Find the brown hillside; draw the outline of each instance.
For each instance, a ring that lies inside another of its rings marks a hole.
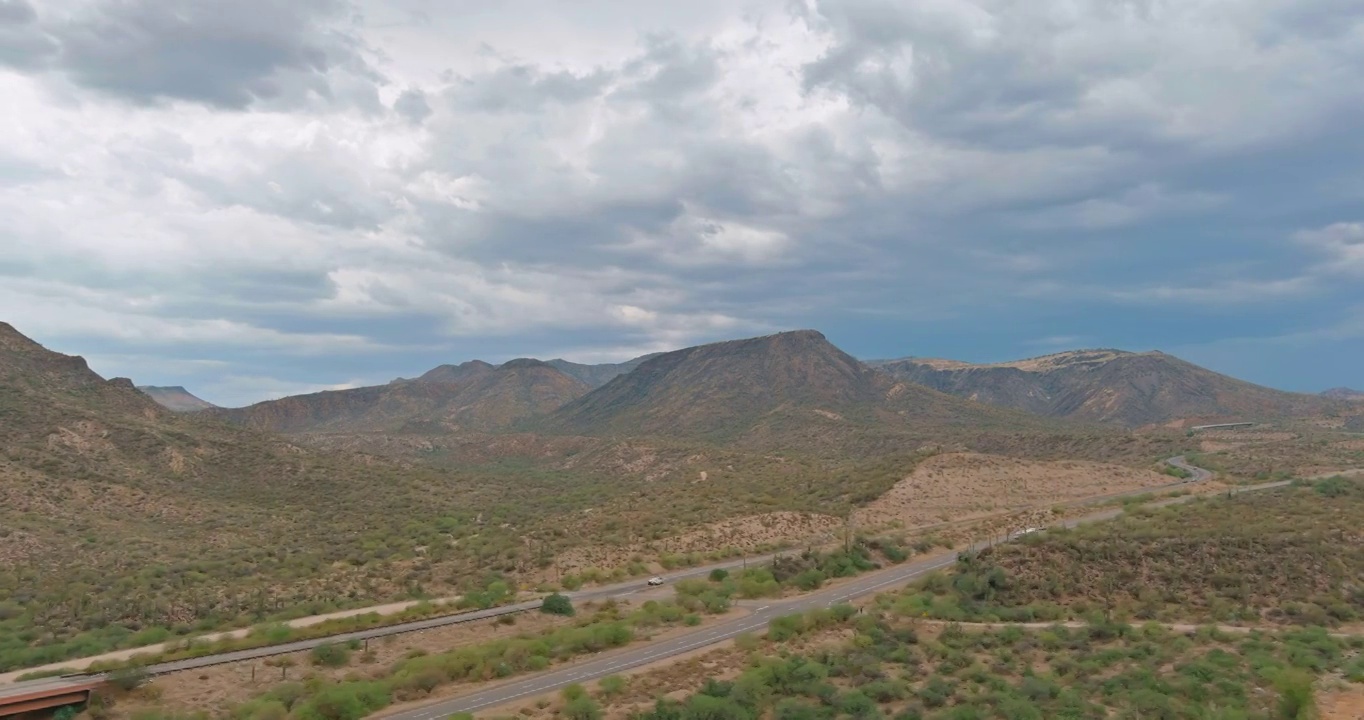
[[[138,386],[137,389],[151,398],[163,407],[176,412],[190,412],[215,408],[216,406],[199,398],[180,386],[167,387],[147,386]]]
[[[488,568],[488,561],[451,547],[452,537],[473,533],[478,507],[492,504],[492,490],[456,473],[431,471],[344,452],[316,453],[269,436],[164,409],[125,380],[104,381],[81,358],[52,352],[0,323],[0,671],[31,661],[61,659],[70,651],[109,648],[128,634],[108,628],[209,626],[312,603],[334,603],[349,597],[383,599],[400,594],[419,547],[439,542],[440,585]],[[503,531],[482,528],[485,539]],[[410,582],[437,582],[425,575]]]
[[[718,441],[758,439],[767,444],[778,444],[810,435],[865,430],[870,427],[893,430],[957,427],[987,428],[1025,425],[1034,421],[1024,416],[952,397],[930,389],[899,381],[873,370],[837,348],[817,331],[807,330],[693,347],[660,355],[553,413],[544,426],[555,431],[588,434],[678,435]]]
[[[395,381],[386,385],[308,394],[267,401],[244,408],[210,411],[213,416],[255,429],[286,433],[327,432],[367,433],[372,432],[408,432],[417,433],[474,430],[485,431],[501,429],[530,416],[546,413],[587,392],[588,386],[537,360],[514,360],[496,367],[477,361],[457,366],[440,366],[416,380]]]
[[[492,372],[496,366],[480,360],[474,360],[456,365],[447,364],[436,367],[420,376],[417,380],[424,382],[435,382],[452,383],[463,382],[484,374]]]
[[[1008,363],[974,365],[953,361],[910,358],[876,363],[876,368],[899,379],[991,405],[1018,409],[1046,416],[1135,427],[1184,420],[1263,420],[1317,415],[1334,411],[1337,406],[1327,399],[1266,388],[1220,374],[1160,352],[1133,353],[1114,350],[1087,350],[1062,353]]]
[[[1320,394],[1324,397],[1341,400],[1356,401],[1364,401],[1364,391],[1361,391],[1345,387],[1339,387],[1330,389]]]

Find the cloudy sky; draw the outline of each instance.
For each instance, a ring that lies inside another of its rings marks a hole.
[[[0,0],[0,317],[52,348],[87,356],[97,371],[147,384],[180,384],[221,405],[414,375],[441,362],[533,356],[605,361],[706,341],[812,326],[858,357],[935,356],[990,362],[1077,347],[1158,348],[1255,381],[1301,391],[1364,383],[1364,30],[1359,0],[693,0],[683,3],[630,0],[185,0]]]

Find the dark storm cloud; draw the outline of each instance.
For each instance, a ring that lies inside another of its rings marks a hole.
[[[336,79],[341,74],[373,84],[381,79],[362,57],[360,41],[337,26],[348,7],[339,0],[292,0],[283,3],[266,0],[193,0],[171,6],[157,0],[111,0],[99,2],[67,17],[43,17],[29,29],[28,57],[47,57],[50,67],[81,86],[140,104],[172,99],[197,102],[220,108],[240,110],[262,100],[292,103],[312,97],[331,101],[354,90]],[[17,10],[0,11],[0,16],[28,17],[20,4]],[[54,43],[43,55],[41,42]],[[5,42],[6,58],[15,54]]]
[[[0,26],[11,25],[25,25],[33,22],[37,17],[36,10],[25,0],[0,0]]]
[[[26,70],[40,67],[57,53],[59,46],[55,40],[36,26],[37,15],[34,7],[25,0],[0,0],[0,64]]]

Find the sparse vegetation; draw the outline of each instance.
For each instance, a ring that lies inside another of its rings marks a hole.
[[[849,577],[882,567],[872,557],[878,552],[886,557],[898,557],[901,562],[908,556],[897,543],[887,539],[868,540],[859,538],[849,549],[830,552],[807,551],[795,556],[780,556],[767,565],[722,575],[718,581],[714,572],[708,580],[690,579],[679,581],[674,587],[678,605],[690,611],[715,614],[728,611],[734,599],[750,599],[781,596],[785,590],[814,591],[831,578]]]
[[[378,670],[364,679],[325,680],[320,677],[305,683],[280,686],[234,710],[233,717],[252,718],[282,699],[280,693],[288,690],[287,707],[302,717],[336,717],[334,708],[344,708],[343,717],[361,717],[393,702],[425,698],[438,688],[454,683],[492,680],[540,670],[579,655],[625,646],[652,629],[680,624],[686,613],[675,604],[650,601],[630,613],[609,601],[570,625],[536,634],[527,634],[434,654],[414,654],[384,670]],[[570,704],[587,695],[580,686],[571,686],[563,692]],[[597,707],[594,701],[575,705],[582,713]]]
[[[844,716],[874,718],[1047,720],[1051,718],[1175,718],[1260,719],[1309,717],[1314,679],[1337,670],[1364,648],[1364,641],[1333,638],[1319,629],[1230,635],[1209,631],[1186,636],[1155,624],[986,629],[957,625],[925,626],[897,614],[856,616],[834,609],[781,620],[782,630],[766,646],[752,650],[743,672],[729,680],[708,679],[683,700],[658,699],[649,709],[633,713],[638,720],[670,720],[678,718],[828,718]]]
[[[953,620],[1043,621],[1100,618],[1186,622],[1269,622],[1298,625],[1334,625],[1364,617],[1364,551],[1359,533],[1364,524],[1364,486],[1353,482],[1323,481],[1309,487],[1291,487],[1156,509],[1138,508],[1118,521],[1045,534],[961,557],[953,574],[936,574],[920,582],[917,591],[898,601],[906,614]]]
[[[0,347],[0,583],[0,670],[36,666],[118,649],[173,642],[171,658],[295,639],[314,631],[286,631],[280,621],[383,602],[461,595],[467,608],[495,605],[509,597],[517,584],[572,587],[645,573],[652,562],[675,567],[736,555],[737,547],[671,548],[662,543],[687,529],[730,518],[796,510],[840,517],[884,493],[923,459],[959,443],[979,451],[1030,457],[1114,459],[1142,468],[1184,446],[1185,438],[1064,429],[1026,416],[996,413],[931,395],[916,404],[853,367],[853,384],[821,371],[801,392],[874,404],[831,416],[814,413],[806,401],[748,424],[752,407],[720,408],[714,431],[686,439],[563,435],[435,433],[413,425],[392,434],[279,438],[162,410],[126,383],[98,379],[80,360],[48,352],[4,326]],[[556,559],[574,549],[596,544],[630,551],[611,565],[564,567]],[[210,644],[186,639],[218,629],[269,626],[246,639]],[[808,337],[819,348],[792,358],[845,366],[843,355]],[[816,587],[828,569],[808,567],[798,582]],[[886,401],[917,419],[911,422],[871,408]],[[775,536],[754,545],[767,550],[788,540]]]

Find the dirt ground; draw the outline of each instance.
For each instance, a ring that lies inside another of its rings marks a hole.
[[[115,717],[125,718],[140,710],[155,708],[162,710],[207,711],[214,715],[223,714],[234,706],[251,699],[286,681],[303,681],[313,676],[338,679],[357,674],[362,676],[380,672],[415,650],[435,653],[526,632],[536,633],[571,622],[569,618],[538,613],[525,613],[516,616],[515,625],[499,625],[491,620],[398,635],[369,641],[370,658],[362,651],[354,652],[349,665],[333,669],[310,666],[307,653],[298,653],[262,660],[229,664],[163,676],[116,704]],[[277,664],[282,658],[291,663],[285,678]]]
[[[972,453],[949,453],[927,459],[882,497],[854,513],[854,521],[859,528],[887,527],[897,523],[909,527],[980,517],[1007,511],[1168,484],[1175,479],[1157,472],[1085,461],[1039,462]]]
[[[1319,720],[1364,720],[1364,686],[1356,685],[1321,690],[1318,694],[1318,708]]]
[[[830,536],[843,522],[837,517],[813,513],[781,511],[728,519],[705,525],[679,535],[652,543],[620,547],[590,546],[575,548],[556,557],[556,565],[567,573],[589,568],[607,569],[627,565],[633,557],[654,558],[661,553],[702,553],[729,547],[747,553],[784,542],[796,543]]]

